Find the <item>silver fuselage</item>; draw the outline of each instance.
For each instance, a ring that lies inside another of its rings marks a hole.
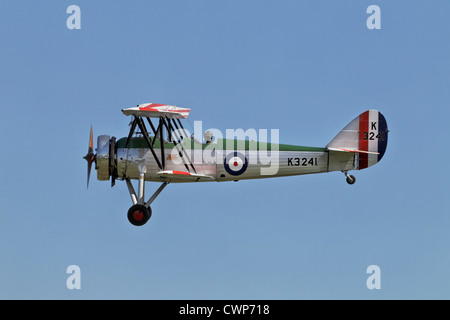
[[[238,142],[228,148],[226,143],[220,142],[216,144],[202,144],[194,143],[176,146],[170,143],[164,143],[164,150],[161,150],[161,146],[155,146],[154,151],[156,155],[160,160],[164,158],[164,171],[185,172],[192,172],[209,177],[209,179],[197,179],[198,182],[207,181],[230,181],[310,174],[354,169],[355,155],[331,152],[324,148],[306,147],[276,144],[262,144],[243,143],[240,147]],[[152,152],[147,148],[140,137],[132,139],[131,143],[125,147],[125,138],[120,139],[117,143],[117,149],[115,153],[115,157],[118,179],[138,179],[144,167],[146,181],[185,182],[193,182],[183,179],[179,179],[175,176],[164,176],[157,174],[163,170],[158,165]],[[96,159],[100,163],[107,161],[106,152],[103,157],[100,151]],[[102,177],[98,175],[98,180],[108,180],[109,176]]]

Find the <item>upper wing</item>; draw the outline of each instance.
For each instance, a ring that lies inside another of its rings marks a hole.
[[[191,109],[187,108],[182,108],[174,106],[162,104],[152,103],[148,103],[144,104],[141,104],[136,107],[126,108],[121,111],[126,115],[133,115],[143,117],[154,117],[158,118],[162,116],[169,118],[182,119],[187,118]]]

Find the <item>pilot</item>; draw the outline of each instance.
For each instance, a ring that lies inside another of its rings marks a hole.
[[[204,139],[206,142],[206,144],[211,144],[214,138],[213,133],[210,131],[206,131],[204,134]]]

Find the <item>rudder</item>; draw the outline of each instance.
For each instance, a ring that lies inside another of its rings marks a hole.
[[[385,153],[387,147],[388,135],[388,129],[386,120],[382,113],[376,110],[367,110],[351,121],[326,147],[331,151],[349,152],[357,154],[355,158],[355,169],[365,169],[375,164],[381,160]]]

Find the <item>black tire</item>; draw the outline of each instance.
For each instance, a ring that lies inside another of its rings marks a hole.
[[[151,207],[147,208],[143,205],[137,204],[131,207],[128,211],[128,218],[129,222],[135,226],[141,226],[145,224],[150,218],[151,216]]]
[[[347,176],[346,180],[348,184],[352,185],[356,182],[356,178],[352,175],[348,175],[350,176]]]

